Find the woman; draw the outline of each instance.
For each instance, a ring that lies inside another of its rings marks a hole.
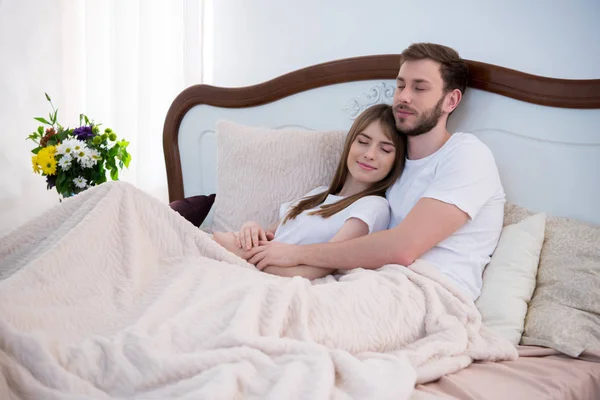
[[[404,168],[406,143],[405,138],[397,132],[391,106],[384,104],[379,104],[366,109],[354,122],[347,136],[342,155],[335,174],[329,187],[319,187],[312,190],[300,199],[293,202],[285,203],[280,207],[280,219],[266,230],[257,223],[252,221],[245,223],[238,233],[230,232],[215,232],[213,238],[225,248],[240,256],[254,246],[258,246],[260,241],[272,240],[293,244],[307,244],[331,241],[342,241],[351,239],[388,228],[390,217],[389,205],[385,197],[385,192],[400,176]],[[267,267],[262,271],[283,276],[302,276],[309,279],[316,279],[332,273],[335,269],[326,269],[307,266],[300,266],[292,268]]]

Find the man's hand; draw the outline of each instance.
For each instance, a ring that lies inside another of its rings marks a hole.
[[[298,254],[300,247],[296,245],[292,245],[278,242],[268,242],[270,243],[261,242],[261,245],[245,252],[244,258],[250,263],[255,265],[257,269],[262,271],[265,268],[270,266],[287,267],[293,267],[300,264],[300,258]]]

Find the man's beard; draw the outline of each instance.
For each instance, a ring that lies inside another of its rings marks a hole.
[[[430,110],[422,115],[417,121],[416,125],[412,128],[401,128],[398,122],[396,124],[397,130],[407,136],[416,136],[421,135],[430,131],[437,125],[442,115],[442,105],[444,98],[443,96],[434,107]]]

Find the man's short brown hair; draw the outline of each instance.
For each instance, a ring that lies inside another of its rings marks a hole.
[[[432,43],[414,43],[401,53],[400,67],[406,61],[413,61],[425,59],[429,59],[441,63],[440,71],[444,84],[445,93],[458,88],[464,95],[467,86],[468,78],[468,67],[465,61],[459,55],[457,51],[449,47]]]

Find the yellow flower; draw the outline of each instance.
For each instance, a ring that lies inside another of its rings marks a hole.
[[[56,173],[56,169],[57,163],[54,157],[50,158],[48,158],[41,166],[43,173],[47,175],[55,175]]]
[[[50,158],[54,158],[54,154],[55,150],[54,146],[48,146],[50,147],[41,148],[37,154],[38,159],[38,163],[42,164],[43,161]]]
[[[49,146],[42,149],[38,152],[37,157],[37,163],[41,166],[42,172],[46,175],[52,175],[56,174],[56,168],[57,162],[54,156],[55,150],[55,146]]]
[[[37,155],[33,155],[35,156],[32,156],[32,162],[33,172],[39,174],[41,171],[42,170],[40,165],[38,163],[38,159]]]

